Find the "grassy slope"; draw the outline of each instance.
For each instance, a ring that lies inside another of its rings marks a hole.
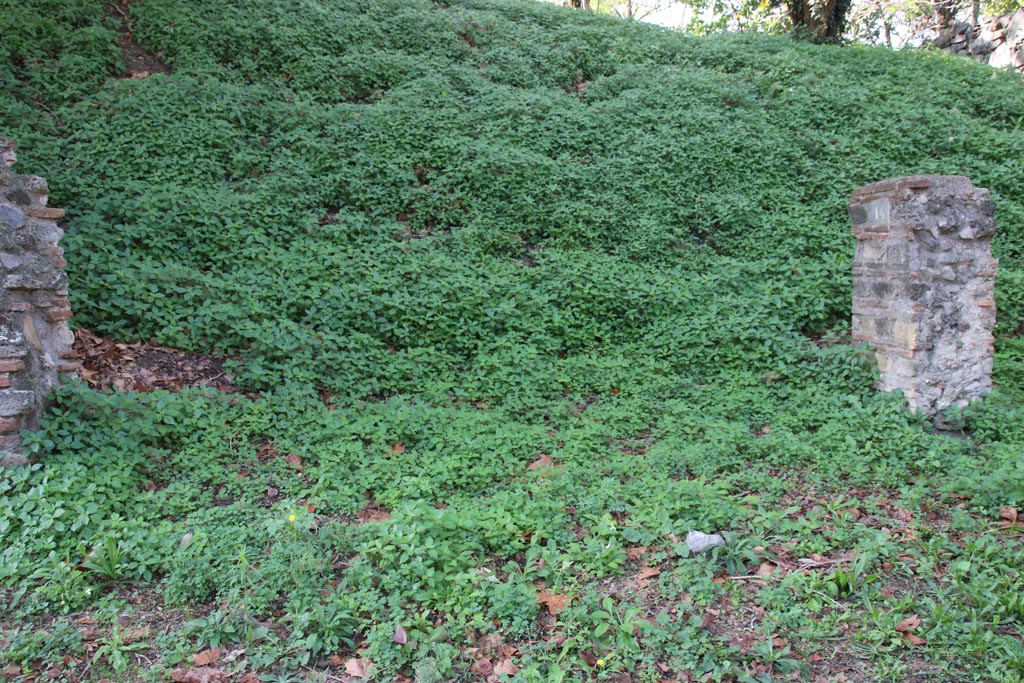
[[[309,664],[362,643],[381,677],[433,668],[447,681],[484,656],[466,645],[493,630],[518,647],[519,681],[634,671],[638,681],[709,672],[725,680],[790,671],[901,681],[901,666],[954,680],[1021,680],[1020,550],[995,513],[1024,497],[1021,325],[1024,321],[1024,89],[1019,78],[939,54],[807,46],[782,38],[724,36],[698,40],[644,26],[519,2],[132,2],[134,38],[173,64],[173,75],[119,81],[116,43],[99,3],[6,3],[2,1],[0,129],[22,143],[20,170],[48,176],[56,204],[69,209],[67,248],[76,323],[110,335],[231,354],[238,383],[262,397],[230,400],[206,394],[111,396],[70,388],[36,442],[44,465],[1,480],[2,579],[10,588],[7,656],[31,669],[42,651],[72,649],[76,631],[60,620],[41,637],[30,615],[88,608],[102,620],[124,608],[125,585],[103,586],[103,575],[155,582],[163,599],[204,618],[145,646],[164,667],[207,645],[245,641],[252,670]],[[992,190],[998,208],[999,392],[966,417],[971,439],[938,437],[900,410],[899,398],[875,395],[866,354],[841,343],[848,325],[852,241],[844,208],[851,190],[869,181],[911,173],[959,173]],[[680,557],[677,540],[690,528],[731,531],[731,547],[709,559]],[[537,590],[577,598],[556,616],[537,603]],[[916,612],[925,644],[914,647],[894,627]],[[775,563],[771,582],[722,581]],[[788,571],[813,554],[825,558],[814,572]],[[661,569],[645,587],[633,580],[640,565]],[[399,623],[417,648],[391,641]],[[95,672],[116,667],[109,654],[95,659]],[[366,521],[368,502],[391,518]],[[94,547],[91,572],[73,570]],[[558,466],[531,470],[540,452]]]

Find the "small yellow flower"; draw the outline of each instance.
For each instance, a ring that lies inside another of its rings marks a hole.
[[[295,522],[296,520],[296,516],[295,514],[291,514],[290,516],[289,514],[288,521],[291,522]]]
[[[598,659],[595,664],[599,667],[603,667],[606,663],[604,659]]]

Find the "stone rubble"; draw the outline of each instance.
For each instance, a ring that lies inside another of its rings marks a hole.
[[[881,376],[878,388],[884,391],[901,390],[912,408],[941,422],[940,411],[950,407],[962,407],[991,390],[995,315],[994,284],[998,261],[991,256],[990,243],[995,232],[994,205],[987,189],[975,188],[968,178],[959,176],[916,176],[876,182],[855,191],[848,209],[857,241],[854,263],[853,341],[873,344]]]
[[[726,543],[725,539],[719,534],[708,534],[697,531],[689,531],[685,540],[685,542],[691,554],[698,554],[715,547],[724,546]]]
[[[0,274],[4,283],[0,291],[0,465],[17,465],[25,462],[19,431],[36,429],[47,397],[60,380],[58,374],[78,371],[80,366],[72,349],[74,338],[67,322],[72,315],[67,295],[67,281],[63,251],[58,245],[63,233],[55,221],[65,215],[62,209],[47,207],[48,187],[45,180],[36,176],[14,174],[9,169],[16,161],[14,142],[0,136]]]
[[[978,28],[966,22],[958,22],[940,34],[934,43],[938,46],[954,54],[970,56],[997,68],[1009,68],[1024,73],[1024,8],[990,19]]]

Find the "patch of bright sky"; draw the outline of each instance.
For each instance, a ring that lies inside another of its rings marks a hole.
[[[685,5],[679,4],[671,4],[669,6],[656,11],[645,17],[643,21],[672,28],[682,28],[689,20],[692,14],[691,8]]]

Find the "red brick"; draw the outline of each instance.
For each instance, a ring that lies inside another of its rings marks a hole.
[[[5,418],[0,420],[0,432],[6,432],[15,431],[21,428],[21,420],[17,418]]]
[[[900,200],[900,194],[893,190],[885,190],[878,192],[869,192],[858,195],[854,195],[850,203],[867,204],[882,199],[886,199],[892,201]]]
[[[81,368],[81,362],[74,361],[70,362],[63,362],[58,364],[57,368],[59,373],[77,373]]]
[[[6,435],[0,436],[0,449],[8,450],[18,448],[22,443],[21,437],[17,434],[10,434]]]
[[[62,307],[66,308],[70,307],[70,302],[66,296],[62,296],[45,290],[36,290],[32,296],[32,302],[37,306],[45,308],[54,307]]]
[[[11,381],[9,375],[5,373],[0,373],[0,388],[9,388],[11,385]]]
[[[18,361],[0,361],[0,372],[4,373],[13,372],[19,372],[25,369],[24,361]]]
[[[69,320],[73,315],[71,311],[66,309],[50,309],[44,316],[46,321],[52,323],[67,320]]]
[[[929,188],[933,185],[930,180],[923,178],[909,178],[898,183],[898,189],[925,189]]]
[[[25,312],[31,310],[32,306],[29,302],[22,302],[18,301],[10,304],[9,309],[16,312]]]
[[[54,220],[62,218],[65,216],[65,210],[60,208],[46,207],[32,207],[25,210],[30,217],[47,220]]]
[[[898,179],[889,179],[878,181],[861,187],[854,191],[853,196],[860,197],[888,192],[893,192],[898,186]]]

